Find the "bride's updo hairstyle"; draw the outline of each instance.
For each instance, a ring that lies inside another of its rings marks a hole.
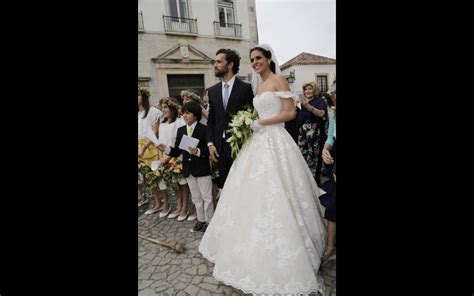
[[[272,58],[272,54],[271,51],[266,49],[262,47],[257,46],[252,48],[249,54],[249,58],[251,54],[254,50],[257,50],[261,52],[267,59],[271,59]],[[270,65],[270,70],[274,73],[276,73],[276,68],[275,64],[273,60],[271,60]]]

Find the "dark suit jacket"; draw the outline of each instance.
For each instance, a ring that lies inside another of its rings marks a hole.
[[[229,99],[226,110],[224,110],[222,92],[222,81],[216,84],[208,89],[209,103],[209,113],[207,125],[207,142],[213,142],[217,149],[218,153],[220,153],[223,145],[223,132],[229,129],[229,124],[232,119],[232,115],[234,115],[246,105],[252,105],[254,95],[250,84],[243,82],[236,77]],[[226,140],[231,136],[226,134]]]
[[[173,149],[172,147],[169,156],[176,157],[183,154],[183,166],[182,175],[185,177],[189,177],[190,174],[195,177],[210,176],[211,172],[209,160],[209,153],[207,143],[206,131],[206,127],[200,123],[198,121],[192,133],[192,137],[199,139],[198,147],[200,150],[200,156],[191,155],[190,153],[179,148],[178,148],[182,138],[186,134],[187,136],[187,127],[186,125],[179,128],[178,127],[176,141]]]

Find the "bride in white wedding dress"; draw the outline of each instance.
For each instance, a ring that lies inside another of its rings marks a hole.
[[[255,78],[259,79],[253,104],[259,115],[259,120],[252,123],[253,135],[249,141],[245,143],[233,164],[223,188],[215,213],[200,243],[199,250],[204,257],[215,264],[213,274],[216,279],[248,293],[269,295],[276,294],[308,294],[312,292],[324,293],[324,285],[318,273],[326,241],[326,231],[322,216],[318,197],[321,193],[298,147],[284,127],[284,123],[294,117],[296,96],[291,93],[285,78],[279,74],[279,68],[272,50],[268,45],[258,45],[250,50],[250,58]]]

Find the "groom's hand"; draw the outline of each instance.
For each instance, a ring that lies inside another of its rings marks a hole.
[[[218,162],[217,157],[219,157],[218,153],[217,152],[216,147],[213,145],[209,145],[211,146],[208,146],[209,151],[209,155],[210,159],[214,162]]]

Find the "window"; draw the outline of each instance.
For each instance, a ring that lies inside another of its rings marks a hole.
[[[178,99],[178,101],[181,101],[181,97],[180,95],[181,91],[187,89],[195,92],[198,94],[202,94],[204,90],[204,75],[200,74],[191,74],[179,75],[169,74],[168,76],[167,74],[169,96]]]
[[[327,82],[328,80],[327,75],[317,75],[316,78],[317,84],[320,88],[320,91],[323,92],[327,92],[328,88],[328,84]]]
[[[139,31],[143,32],[144,30],[143,16],[143,12],[139,12],[138,15],[138,31]]]
[[[188,10],[188,5],[187,0],[169,0],[170,8],[170,12],[172,17],[179,18],[181,19],[177,20],[178,21],[184,21],[180,18],[188,18],[189,17]]]
[[[234,11],[233,4],[232,2],[228,2],[220,1],[218,4],[220,26],[223,27],[229,27],[229,24],[233,25],[234,23]]]
[[[228,0],[218,0],[218,21],[214,21],[214,28],[216,36],[220,36],[233,37],[242,38],[241,28],[242,24],[236,24],[234,12],[234,5],[232,1]]]
[[[162,16],[165,24],[165,31],[169,32],[192,33],[197,33],[196,20],[189,19],[188,0],[168,0],[169,2],[170,16]]]

